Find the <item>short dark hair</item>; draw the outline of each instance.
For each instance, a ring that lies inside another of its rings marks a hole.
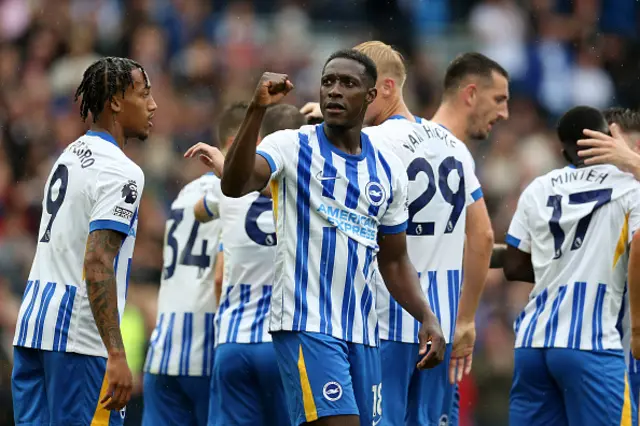
[[[640,132],[640,112],[626,108],[616,107],[612,107],[601,112],[609,125],[615,123],[619,125],[623,132]]]
[[[335,59],[343,58],[352,60],[361,63],[365,69],[365,76],[370,79],[370,87],[375,86],[377,79],[377,69],[375,63],[371,58],[355,49],[343,49],[332,53],[326,61],[323,67],[323,72],[329,62]]]
[[[146,87],[150,87],[148,77],[142,66],[134,60],[128,58],[114,57],[104,57],[96,61],[85,70],[82,81],[76,91],[74,100],[76,101],[81,97],[80,113],[84,122],[87,118],[90,111],[95,124],[104,108],[105,103],[109,101],[120,92],[124,98],[127,87],[133,86],[132,70],[139,69],[142,73]]]
[[[241,125],[245,117],[248,106],[247,102],[240,101],[231,104],[223,110],[219,118],[217,128],[217,136],[220,147],[223,148],[229,137],[234,137]]]
[[[595,108],[587,106],[578,106],[569,110],[560,117],[556,128],[558,137],[565,148],[573,148],[577,150],[577,141],[586,138],[582,130],[588,129],[605,133],[609,133],[607,121],[601,112]]]
[[[446,71],[444,81],[444,88],[445,92],[449,92],[458,88],[466,77],[472,75],[476,75],[488,79],[492,79],[492,73],[496,72],[508,79],[509,77],[508,72],[499,64],[495,61],[480,53],[474,52],[467,52],[456,57],[449,65]]]
[[[260,131],[261,139],[279,130],[292,129],[298,129],[307,123],[304,116],[297,107],[287,104],[277,104],[269,107],[266,111]]]

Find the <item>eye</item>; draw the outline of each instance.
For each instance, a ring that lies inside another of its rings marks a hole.
[[[345,86],[348,88],[351,88],[355,86],[355,84],[352,80],[348,80],[345,82]]]

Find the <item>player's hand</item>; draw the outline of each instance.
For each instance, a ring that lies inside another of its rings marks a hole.
[[[445,340],[439,322],[433,313],[429,309],[429,313],[423,321],[418,334],[419,340],[419,355],[423,358],[417,363],[417,368],[421,370],[433,368],[442,362],[444,359],[446,348]],[[430,348],[428,346],[430,342]]]
[[[467,375],[471,372],[473,351],[476,335],[475,322],[459,322],[456,326],[453,343],[450,363],[449,368],[449,379],[451,384],[459,383],[462,379],[463,375]]]
[[[612,164],[624,171],[630,171],[635,157],[637,162],[640,158],[626,142],[618,125],[614,123],[610,126],[611,136],[600,132],[586,129],[583,132],[587,138],[577,141],[578,146],[590,148],[578,151],[579,157],[586,157],[583,162],[587,165],[604,164]]]
[[[264,107],[277,103],[291,91],[294,87],[290,80],[288,79],[288,75],[284,74],[265,72],[260,79],[256,89],[251,103],[257,106]]]
[[[184,155],[185,158],[192,158],[197,155],[199,160],[204,164],[213,170],[217,177],[221,177],[225,158],[221,151],[217,148],[201,142],[199,142],[188,149]]]
[[[300,113],[304,115],[307,123],[310,124],[316,124],[322,122],[323,118],[319,103],[313,102],[309,102],[300,109]]]
[[[109,355],[106,366],[106,371],[108,386],[106,396],[100,402],[105,410],[120,410],[125,407],[131,397],[133,382],[132,374],[127,363],[126,357],[123,352],[122,355]]]

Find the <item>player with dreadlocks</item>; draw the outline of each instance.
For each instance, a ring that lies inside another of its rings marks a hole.
[[[14,340],[14,361],[12,384],[15,425],[22,425],[123,425],[124,408],[131,396],[132,376],[128,367],[120,327],[136,234],[139,201],[144,185],[143,171],[122,152],[128,138],[146,139],[152,126],[151,120],[157,107],[152,97],[149,79],[141,65],[125,58],[102,58],[88,68],[76,93],[76,100],[81,98],[80,112],[84,122],[91,115],[92,129],[67,147],[54,164],[44,189],[43,208],[36,252],[20,309]]]

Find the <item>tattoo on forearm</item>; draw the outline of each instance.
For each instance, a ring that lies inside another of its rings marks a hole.
[[[94,319],[104,344],[108,350],[123,350],[124,346],[119,324],[119,315],[117,303],[117,291],[115,271],[113,262],[121,246],[124,235],[112,230],[99,230],[91,233],[88,238],[84,264],[85,270],[85,276],[88,296]]]

